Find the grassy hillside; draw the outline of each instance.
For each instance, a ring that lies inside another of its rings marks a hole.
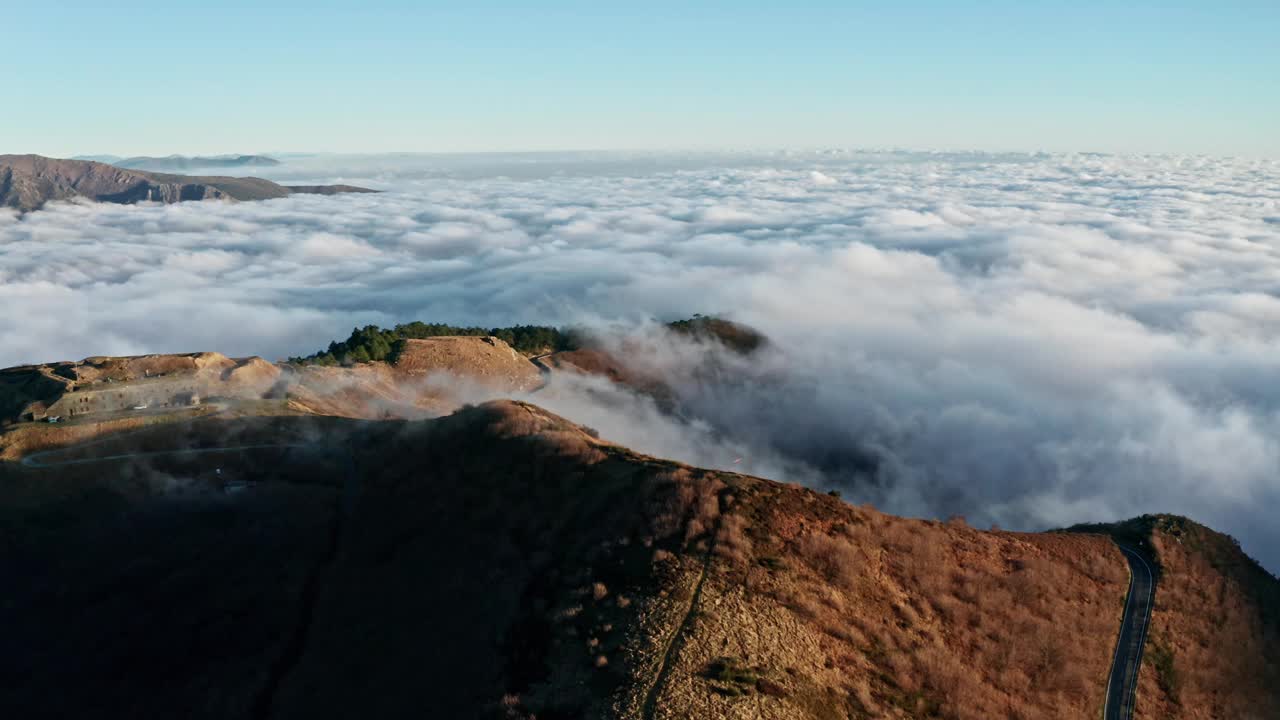
[[[207,419],[148,428],[64,456],[283,442],[309,445],[220,455],[150,456],[128,463],[35,470],[0,464],[0,580],[9,588],[0,604],[0,624],[13,630],[0,672],[0,705],[7,716],[366,717],[422,716],[515,718],[840,717],[1091,717],[1099,707],[1126,580],[1123,560],[1105,536],[984,532],[963,525],[895,518],[802,488],[635,455],[532,405],[500,401],[426,422],[363,422],[307,417]],[[230,478],[257,482],[236,495],[218,491]]]
[[[1187,520],[1162,515],[1153,523],[1152,542],[1163,570],[1150,634],[1152,654],[1141,679],[1139,709],[1146,718],[1280,718],[1280,583],[1245,555],[1233,539]]]
[[[1147,651],[1140,679],[1136,717],[1197,719],[1220,718],[1280,718],[1280,581],[1243,552],[1235,539],[1182,517],[1170,515],[1147,515],[1124,522],[1108,525],[1080,526],[1085,530],[1107,532],[1128,543],[1149,546],[1161,570]]]

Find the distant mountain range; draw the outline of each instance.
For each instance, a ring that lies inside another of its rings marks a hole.
[[[268,156],[258,155],[237,155],[191,156],[173,155],[162,157],[138,156],[125,158],[112,155],[94,155],[90,156],[78,156],[71,159],[78,160],[100,162],[127,169],[155,171],[179,171],[197,168],[220,168],[265,167],[281,165],[280,161]]]
[[[147,201],[174,203],[184,201],[214,199],[238,201],[260,200],[284,197],[295,193],[328,194],[377,191],[347,185],[285,186],[264,179],[248,177],[190,176],[129,169],[94,161],[54,159],[35,155],[0,155],[0,207],[11,207],[25,212],[39,209],[50,201],[78,199],[125,204]]]

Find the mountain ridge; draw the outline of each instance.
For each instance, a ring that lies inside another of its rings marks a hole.
[[[653,458],[594,437],[588,430],[530,403],[499,400],[426,421],[357,421],[312,416],[212,418],[108,436],[96,446],[70,447],[31,470],[0,462],[0,511],[5,517],[0,579],[24,573],[0,611],[13,636],[0,675],[23,671],[24,683],[0,683],[0,707],[30,717],[66,716],[84,708],[124,716],[249,717],[254,706],[276,717],[398,716],[413,712],[492,719],[722,717],[736,719],[1091,717],[1099,710],[1125,586],[1124,560],[1105,533],[983,531],[962,523],[899,518],[794,485]],[[1168,644],[1183,686],[1182,705],[1158,717],[1211,717],[1189,689],[1219,683],[1215,667],[1187,663],[1182,648],[1197,639],[1172,627],[1156,641]],[[1255,642],[1232,667],[1246,693],[1225,700],[1220,709],[1250,707],[1262,717],[1278,701]],[[1235,639],[1256,600],[1230,593],[1227,604],[1243,609],[1218,630]],[[1156,662],[1143,667],[1144,691],[1164,703]],[[148,460],[116,469],[91,459],[144,453]],[[1177,613],[1210,613],[1210,600],[1191,595]],[[171,448],[259,447],[209,457]],[[49,693],[74,674],[84,693]]]
[[[0,607],[0,625],[14,629],[0,663],[0,684],[0,711],[17,716],[384,717],[415,713],[497,720],[714,717],[742,719],[1093,717],[1100,711],[1127,584],[1126,563],[1112,538],[1150,548],[1161,565],[1149,654],[1139,673],[1139,718],[1271,717],[1280,707],[1280,667],[1271,655],[1280,627],[1280,585],[1225,536],[1170,515],[1042,533],[975,529],[963,522],[901,518],[790,483],[688,465],[635,452],[531,402],[500,399],[473,406],[441,390],[488,382],[495,393],[536,393],[540,374],[531,360],[495,336],[406,338],[393,359],[338,367],[233,359],[217,353],[100,358],[0,370],[4,412],[84,410],[65,422],[18,422],[0,435],[0,582],[10,589]],[[57,693],[74,679],[81,693]]]
[[[248,177],[190,176],[126,169],[100,162],[56,159],[31,154],[27,155],[0,155],[0,206],[27,212],[39,210],[52,201],[81,199],[90,201],[124,204],[153,201],[167,204],[201,200],[251,201],[286,197],[294,193],[377,192],[372,190],[350,186],[303,186],[292,188],[265,179]]]
[[[272,157],[261,155],[243,155],[187,156],[174,155],[160,157],[144,156],[129,157],[111,161],[110,164],[127,169],[159,171],[174,171],[198,168],[270,167],[282,165],[280,161]]]

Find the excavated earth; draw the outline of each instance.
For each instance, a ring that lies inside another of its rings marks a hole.
[[[0,370],[0,459],[60,444],[84,441],[102,433],[202,414],[307,414],[369,419],[432,418],[449,412],[462,403],[530,392],[543,384],[540,369],[501,340],[489,337],[439,337],[422,340],[408,340],[394,361],[365,363],[345,368],[270,363],[258,357],[232,359],[217,353],[123,357],[93,357],[77,362],[59,362]]]

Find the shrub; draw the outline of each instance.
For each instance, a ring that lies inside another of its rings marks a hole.
[[[757,561],[759,564],[767,569],[775,571],[785,569],[786,565],[782,558],[775,555],[760,556]]]
[[[708,339],[716,341],[730,349],[744,355],[749,354],[768,343],[765,337],[757,331],[749,327],[713,316],[705,316],[696,313],[691,319],[672,322],[667,324],[668,329],[678,334],[685,335],[704,340]]]
[[[799,543],[799,553],[816,570],[829,580],[847,589],[853,589],[856,585],[859,570],[862,565],[857,548],[848,540],[818,533],[805,536]]]
[[[1150,649],[1150,653],[1153,669],[1155,670],[1157,683],[1171,702],[1175,704],[1179,704],[1180,681],[1175,664],[1172,648],[1165,643],[1153,642]]]
[[[721,522],[719,531],[716,538],[716,554],[735,565],[744,566],[748,563],[752,550],[752,543],[745,534],[746,521],[742,516],[731,514],[726,514]]]
[[[732,657],[717,657],[709,664],[704,672],[704,676],[711,682],[712,689],[721,694],[729,696],[738,696],[748,694],[756,690],[758,683],[761,679],[761,673],[759,668],[748,666],[744,659]]]
[[[444,336],[497,337],[525,355],[573,349],[578,345],[577,334],[572,331],[546,326],[520,325],[503,328],[466,327],[416,321],[386,329],[373,325],[353,329],[346,341],[331,342],[327,349],[308,356],[290,358],[291,362],[302,364],[332,365],[337,363],[337,358],[349,358],[355,362],[393,360],[405,340]]]
[[[403,340],[447,336],[497,337],[521,353],[530,356],[543,353],[580,349],[583,344],[583,333],[580,329],[533,325],[486,328],[414,321],[386,329],[373,325],[353,329],[347,340],[331,342],[327,349],[305,356],[290,358],[290,362],[302,364],[335,365],[343,357],[357,362],[394,360]],[[668,323],[667,327],[678,334],[714,340],[742,354],[747,354],[766,344],[764,337],[752,329],[713,317],[696,316],[691,319]],[[361,360],[355,357],[361,348],[370,360]]]

